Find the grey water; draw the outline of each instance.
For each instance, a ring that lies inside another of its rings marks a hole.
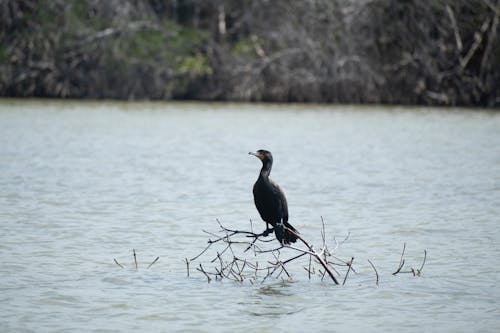
[[[0,105],[0,332],[231,332],[239,330],[254,332],[380,332],[500,332],[500,113],[483,110],[386,107],[242,104],[77,102],[1,100]],[[310,281],[300,266],[291,280],[269,278],[263,283],[208,281],[193,268],[188,278],[184,259],[193,257],[205,247],[208,236],[202,230],[217,230],[216,218],[231,227],[240,229],[264,227],[253,204],[251,190],[261,163],[247,152],[263,148],[274,153],[274,165],[271,177],[286,191],[291,221],[312,244],[321,243],[321,218],[325,220],[327,240],[349,238],[336,249],[336,256],[355,259],[353,272],[342,287],[314,276]],[[398,266],[404,243],[407,267],[419,267],[426,249],[427,259],[420,278],[409,274],[392,275]],[[379,274],[379,285],[375,284],[376,275],[367,260],[372,260]],[[139,268],[134,267],[132,249],[136,249]],[[147,266],[158,256],[158,261],[148,270]],[[114,264],[114,257],[126,268]]]

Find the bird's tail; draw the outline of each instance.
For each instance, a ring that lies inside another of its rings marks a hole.
[[[291,232],[291,230],[296,233],[298,233],[298,232],[292,225],[287,222],[285,222],[284,225],[286,228],[284,234],[283,240],[283,244],[287,244],[294,243],[296,242],[298,238],[295,234]]]

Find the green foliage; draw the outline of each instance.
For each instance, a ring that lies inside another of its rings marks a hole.
[[[179,69],[181,73],[187,73],[197,75],[209,75],[213,73],[213,71],[208,61],[207,57],[201,54],[198,54],[194,56],[189,56],[182,59],[180,63]]]
[[[39,1],[36,5],[33,11],[26,14],[27,21],[35,22],[39,23],[41,27],[47,27],[60,26],[63,22],[62,17],[53,6],[51,6],[50,1]]]
[[[104,29],[109,24],[103,16],[97,15],[89,15],[89,5],[86,1],[78,0],[69,0],[68,10],[64,11],[64,22],[65,28],[67,28],[69,32],[75,35],[80,35],[86,32],[88,33],[98,31]]]
[[[2,13],[0,39],[0,95],[19,96],[60,96],[106,98],[184,98],[286,101],[404,103],[498,105],[498,64],[500,60],[499,36],[490,39],[494,12],[487,1],[415,0],[336,1],[328,0],[302,1],[223,1],[224,7],[214,5],[208,1],[166,1],[22,0],[23,5],[9,7],[12,12]],[[473,52],[465,65],[462,60],[468,52]],[[451,24],[449,16],[455,16],[456,28]],[[461,42],[456,41],[456,30]]]
[[[242,56],[251,57],[255,57],[255,52],[254,43],[250,37],[246,37],[248,38],[243,38],[238,40],[231,49],[230,52],[231,56],[236,57]]]
[[[124,35],[111,41],[109,46],[114,52],[114,54],[130,63],[139,61],[150,64],[156,64],[176,68],[180,67],[181,72],[193,72],[199,74],[209,74],[211,69],[206,58],[199,54],[199,50],[208,36],[206,32],[199,30],[182,27],[171,22],[166,22],[164,31],[154,31],[148,30],[129,32]]]
[[[120,38],[115,40],[116,45],[121,49],[121,53],[129,57],[142,59],[147,61],[156,60],[168,61],[169,57],[169,53],[167,49],[167,40],[162,33],[154,31],[138,31],[125,38]]]
[[[192,28],[178,25],[170,21],[166,21],[165,26],[166,30],[172,32],[173,36],[170,38],[169,45],[172,49],[176,50],[177,52],[184,53],[188,52],[202,45],[202,43],[208,40],[210,36],[209,32],[199,29]]]

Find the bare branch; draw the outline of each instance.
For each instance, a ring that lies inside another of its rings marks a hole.
[[[119,263],[118,262],[114,257],[114,262],[119,266],[122,268],[124,268],[124,266]]]
[[[454,13],[449,5],[446,5],[446,10],[450,19],[454,33],[458,52],[461,52],[463,48],[463,45],[459,30],[457,24]]]
[[[391,274],[394,275],[395,275],[399,273],[404,265],[404,260],[403,258],[406,246],[406,243],[404,243],[403,249],[401,255],[400,262],[397,270],[393,273]]]
[[[427,252],[424,248],[424,256],[423,261],[420,267],[417,271],[417,275],[420,276],[423,268],[425,264],[427,255]]]
[[[347,279],[349,273],[351,269],[353,260],[354,260],[354,258],[353,256],[348,264],[348,269],[344,278],[342,285],[344,285]]]
[[[421,270],[422,270],[426,260],[427,255],[427,251],[425,249],[424,252],[424,256],[423,261],[421,265],[420,269],[415,269],[412,267],[411,266],[410,270],[404,271],[402,271],[402,269],[405,263],[405,261],[403,258],[405,250],[406,243],[405,242],[401,256],[400,263],[398,269],[391,275],[395,275],[399,273],[404,273],[408,274],[409,273],[413,274],[413,276],[420,276],[421,274]]]
[[[158,258],[157,256],[155,260],[154,258],[154,261],[149,264],[147,268],[148,269],[159,260],[159,255]]]
[[[376,275],[376,285],[380,284],[379,283],[379,276],[377,271],[373,263],[368,259],[368,261],[374,270]]]
[[[497,44],[498,42],[496,39],[497,30],[499,23],[499,19],[500,15],[498,10],[497,10],[493,19],[488,37],[488,42],[484,51],[481,63],[480,71],[480,75],[482,75],[486,70],[489,66],[488,65],[488,59],[492,49],[493,49],[493,45],[496,40]]]
[[[304,240],[304,238],[294,231],[290,229],[285,227],[289,231],[294,234],[297,238],[301,240],[304,245],[309,249],[320,263],[326,271],[334,283],[338,285],[339,283],[333,273],[328,266],[324,259],[316,252],[314,250],[312,246]]]
[[[476,51],[482,43],[484,34],[487,30],[490,24],[491,19],[487,18],[483,23],[480,29],[480,31],[475,33],[474,36],[474,42],[464,57],[460,59],[460,65],[462,70],[464,70],[467,66],[469,62],[474,55]]]
[[[289,232],[295,234],[300,241],[299,244],[290,245],[288,244],[270,247],[266,242],[257,246],[256,242],[265,241],[260,238],[267,236],[268,232],[258,233],[228,228],[218,221],[219,230],[215,232],[205,232],[212,236],[206,248],[198,255],[191,260],[185,259],[188,277],[190,273],[189,268],[191,261],[200,258],[201,254],[206,254],[208,248],[213,247],[213,257],[204,259],[210,263],[212,268],[207,269],[200,263],[196,270],[204,274],[209,283],[214,277],[216,281],[226,279],[240,283],[246,280],[252,284],[257,281],[263,283],[270,278],[287,280],[292,278],[292,272],[289,268],[292,263],[304,258],[308,258],[308,263],[303,267],[307,274],[309,281],[313,275],[319,275],[322,281],[327,275],[336,285],[340,284],[337,277],[341,275],[333,266],[346,267],[342,282],[344,286],[351,271],[357,273],[353,266],[354,256],[348,260],[344,260],[330,253],[326,241],[325,223],[322,223],[321,235],[322,247],[318,250],[300,234],[288,228]],[[406,243],[404,243],[397,271],[393,275],[400,273],[411,273],[418,277],[426,261],[426,251],[424,251],[424,259],[419,269],[412,269],[408,271],[402,271],[405,264]],[[254,249],[254,256],[266,258],[263,265],[244,257],[249,245]],[[373,263],[368,260],[376,275],[376,284],[379,284],[379,274]],[[290,252],[294,253],[283,260],[282,255]],[[251,241],[243,240],[248,237],[252,237]]]
[[[199,265],[199,269],[198,267],[197,270],[203,273],[207,278],[208,282],[212,281],[211,280],[210,276],[208,274],[203,268],[201,262]]]

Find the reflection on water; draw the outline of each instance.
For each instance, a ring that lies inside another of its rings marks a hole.
[[[281,283],[267,285],[262,287],[258,289],[258,293],[259,295],[268,296],[292,296],[293,292],[288,288],[290,286],[290,282],[279,282]]]
[[[0,244],[2,259],[0,267],[0,325],[2,332],[59,331],[227,331],[246,330],[268,332],[284,329],[291,331],[499,331],[500,325],[498,305],[500,272],[494,267],[500,254],[500,204],[500,117],[497,113],[464,110],[333,107],[298,105],[194,104],[3,101],[0,105]],[[293,283],[270,280],[262,284],[215,282],[208,284],[202,276],[186,277],[184,259],[200,252],[207,242],[201,229],[216,230],[216,217],[231,226],[246,228],[250,218],[257,229],[259,218],[250,192],[260,167],[259,161],[248,156],[247,152],[262,148],[272,150],[275,160],[272,176],[283,188],[288,198],[291,222],[313,243],[320,242],[321,215],[327,223],[327,235],[341,239],[350,232],[350,238],[337,251],[338,256],[355,257],[356,271],[341,288],[298,274]],[[419,266],[424,248],[429,254],[422,278],[390,275],[397,268],[403,242],[407,243],[406,257],[410,265]],[[380,286],[375,286],[375,276],[366,259],[372,260],[380,273]],[[134,269],[132,249],[138,250],[139,270]],[[123,270],[113,262],[113,257],[125,266]],[[159,255],[158,263],[146,268]]]
[[[246,306],[248,313],[255,316],[272,317],[277,318],[297,313],[303,310],[304,308],[296,294],[296,290],[291,289],[291,282],[285,282],[281,282],[275,283],[264,286],[257,289],[257,293],[249,298],[246,302]]]

